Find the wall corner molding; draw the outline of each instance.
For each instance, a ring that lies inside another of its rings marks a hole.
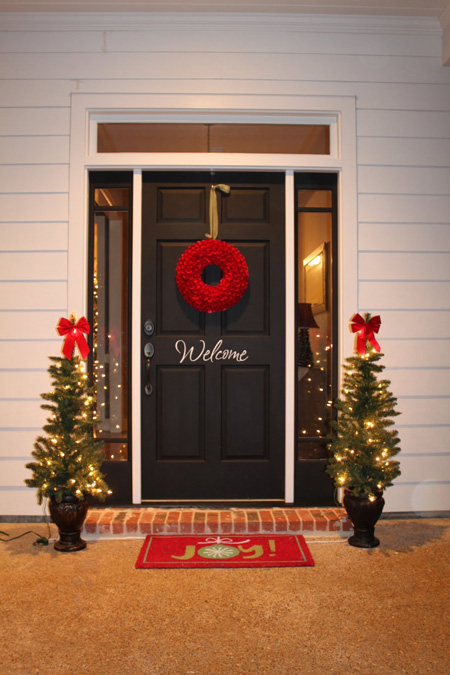
[[[442,30],[442,66],[450,66],[450,1],[446,8],[442,13],[439,18],[439,22]]]

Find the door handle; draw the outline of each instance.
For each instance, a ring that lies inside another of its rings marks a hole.
[[[146,395],[149,396],[152,394],[153,390],[151,383],[151,359],[154,354],[154,346],[151,342],[147,342],[144,347],[144,355],[146,356],[145,367],[145,377],[146,383],[144,389]]]
[[[145,393],[148,397],[152,394],[153,390],[153,388],[151,384],[151,361],[150,357],[147,357],[145,364],[146,384],[144,388]]]

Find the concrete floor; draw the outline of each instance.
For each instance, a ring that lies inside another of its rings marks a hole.
[[[375,530],[382,542],[378,549],[366,550],[351,548],[341,536],[306,538],[316,564],[313,568],[205,570],[134,570],[134,564],[143,541],[131,540],[89,542],[86,550],[72,554],[57,553],[52,547],[33,547],[34,535],[0,544],[0,675],[100,674],[117,675],[356,675],[448,675],[450,671],[449,643],[450,631],[450,519],[426,519],[422,520],[380,521]],[[12,536],[28,529],[46,533],[44,524],[2,524],[0,529]]]

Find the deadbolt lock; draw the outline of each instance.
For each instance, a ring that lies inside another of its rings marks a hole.
[[[154,323],[150,320],[146,320],[144,324],[144,332],[147,336],[151,336],[154,334],[155,326],[154,328]]]

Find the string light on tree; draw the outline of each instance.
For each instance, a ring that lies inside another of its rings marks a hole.
[[[128,444],[111,443],[110,440],[117,438],[117,434],[122,434],[124,427],[124,409],[121,383],[124,376],[124,366],[121,361],[123,348],[121,331],[110,318],[111,326],[105,319],[107,300],[105,293],[102,269],[97,267],[99,261],[95,258],[94,262],[93,323],[93,381],[94,391],[97,402],[97,417],[98,423],[96,432],[99,437],[105,439],[104,450],[107,459],[127,459],[128,453]]]
[[[384,370],[384,366],[378,363],[383,356],[374,334],[379,328],[381,320],[366,313],[363,319],[358,313],[353,319],[352,330],[358,333],[356,354],[346,360],[340,398],[334,404],[338,412],[338,419],[332,422],[333,436],[329,446],[333,454],[327,471],[335,481],[336,485],[350,489],[355,496],[366,495],[372,502],[383,489],[392,485],[392,481],[400,474],[399,462],[393,459],[400,451],[398,433],[393,427],[393,418],[400,414],[395,408],[397,400],[389,391],[390,381],[385,379],[378,381],[377,376]]]
[[[96,498],[104,499],[110,493],[100,470],[104,457],[103,450],[92,434],[96,423],[93,408],[93,396],[88,384],[84,364],[78,355],[74,355],[75,344],[85,358],[89,350],[82,334],[90,331],[89,325],[85,319],[76,323],[75,318],[71,317],[70,321],[61,319],[58,329],[62,326],[67,337],[63,347],[64,357],[50,357],[51,364],[48,369],[52,381],[53,391],[41,395],[45,402],[41,407],[50,413],[43,428],[45,435],[40,435],[36,440],[32,454],[35,460],[25,465],[32,471],[33,477],[25,480],[28,487],[37,488],[38,503],[42,503],[43,498],[52,498],[59,504],[64,497],[71,496],[84,497],[95,492],[92,489],[92,477],[97,484]],[[86,330],[77,330],[81,326]]]

